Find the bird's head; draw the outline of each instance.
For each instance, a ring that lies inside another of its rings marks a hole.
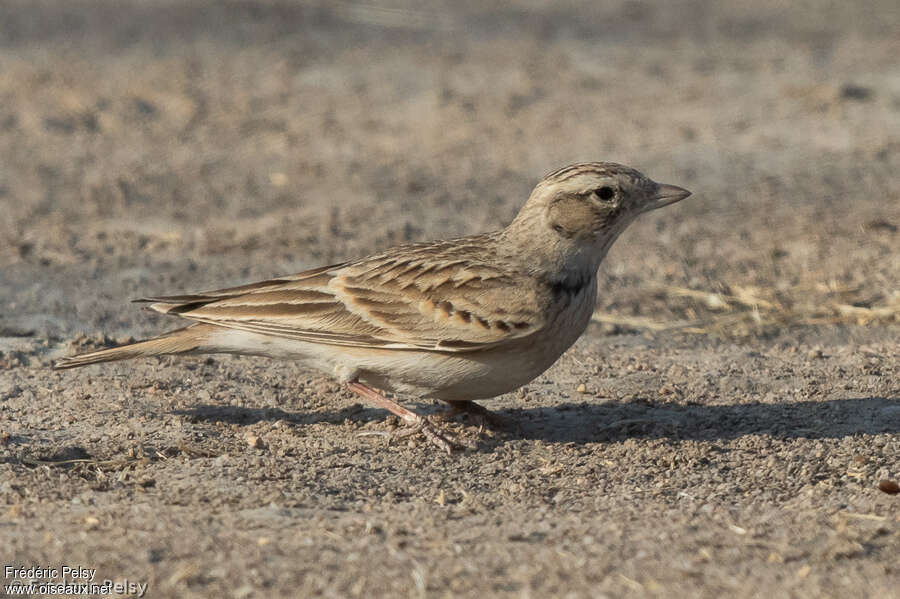
[[[541,244],[552,248],[556,252],[582,257],[598,265],[616,238],[639,214],[672,204],[689,196],[690,192],[678,186],[657,183],[636,170],[619,164],[606,162],[594,162],[571,165],[557,170],[544,177],[535,188],[527,202],[508,229],[519,235],[530,234]]]

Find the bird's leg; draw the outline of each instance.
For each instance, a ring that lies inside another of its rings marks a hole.
[[[452,453],[453,448],[458,447],[458,443],[449,438],[425,417],[418,414],[406,408],[377,391],[359,382],[348,383],[348,387],[353,391],[376,406],[388,410],[399,417],[414,429],[401,437],[420,432],[432,443],[448,453]]]
[[[481,405],[469,400],[443,400],[452,407],[451,408],[454,413],[466,413],[480,418],[483,424],[487,424],[496,428],[502,428],[506,427],[507,423],[501,416],[492,412]]]

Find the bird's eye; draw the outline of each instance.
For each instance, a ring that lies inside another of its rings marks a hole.
[[[608,186],[603,186],[594,191],[601,200],[608,200],[612,199],[615,195],[615,191],[612,187]]]

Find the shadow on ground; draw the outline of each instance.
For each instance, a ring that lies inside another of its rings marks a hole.
[[[553,443],[586,443],[618,441],[627,438],[664,438],[676,440],[726,440],[748,435],[766,435],[780,439],[803,438],[840,438],[857,435],[900,431],[900,398],[870,397],[859,399],[840,399],[779,404],[701,405],[676,405],[609,401],[602,403],[565,403],[557,406],[518,409],[501,411],[510,438],[540,440]],[[345,420],[376,421],[384,417],[380,411],[364,408],[357,404],[336,412],[301,413],[274,408],[253,408],[205,405],[173,412],[195,421],[218,421],[240,424],[282,420],[298,425],[308,425],[322,422],[339,423]]]
[[[202,405],[186,409],[172,410],[173,414],[183,416],[192,422],[222,422],[230,424],[249,425],[264,421],[273,422],[281,420],[297,425],[311,425],[321,423],[337,424],[349,419],[361,422],[383,420],[387,414],[372,409],[368,409],[359,404],[354,404],[337,411],[307,412],[292,412],[277,408],[255,408],[228,406]]]

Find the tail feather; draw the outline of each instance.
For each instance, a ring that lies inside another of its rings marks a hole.
[[[121,346],[94,351],[61,359],[53,365],[53,369],[66,369],[84,366],[97,363],[109,362],[156,355],[192,352],[198,350],[203,344],[211,327],[207,325],[193,325],[170,332],[158,337]]]

